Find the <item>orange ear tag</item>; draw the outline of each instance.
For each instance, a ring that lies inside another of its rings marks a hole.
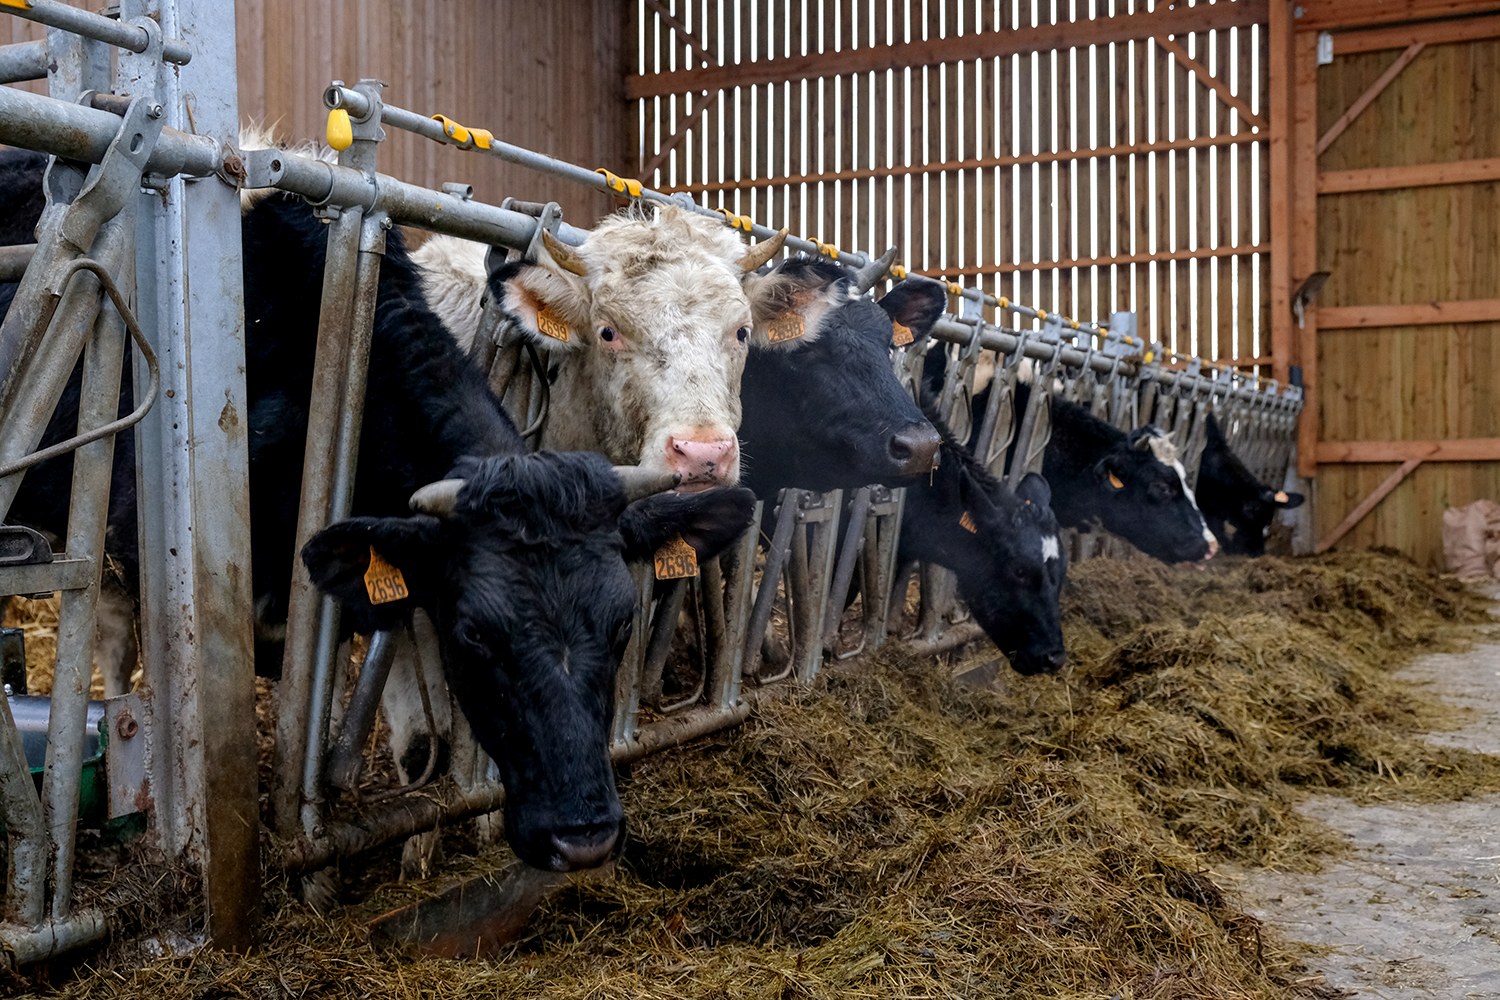
[[[678,536],[664,545],[655,553],[654,560],[655,578],[660,581],[693,577],[699,575],[696,552],[682,537]]]
[[[959,522],[962,527],[971,533],[977,534],[977,526],[969,511],[964,511]]]
[[[1288,494],[1284,491],[1278,491],[1273,498],[1276,503],[1286,503],[1290,500]]]
[[[1124,488],[1124,484],[1111,470],[1108,474],[1109,481],[1114,488],[1119,489]]]
[[[770,323],[768,329],[768,338],[771,343],[778,343],[802,337],[805,333],[805,325],[801,315],[794,312],[788,312],[779,316]]]
[[[549,305],[545,305],[538,311],[537,324],[540,332],[549,337],[565,342],[569,342],[569,326]]]
[[[893,345],[897,347],[905,346],[913,342],[914,338],[910,328],[898,322],[893,322]]]
[[[369,566],[363,577],[370,603],[377,605],[392,602],[410,597],[401,569],[387,562],[371,545]]]

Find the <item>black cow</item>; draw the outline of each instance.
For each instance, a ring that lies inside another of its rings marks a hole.
[[[990,475],[964,447],[956,442],[929,408],[929,414],[943,435],[939,462],[930,479],[922,479],[907,488],[897,565],[921,559],[953,570],[960,594],[976,620],[1020,674],[1054,672],[1067,662],[1060,622],[1059,600],[1068,565],[1058,539],[1058,521],[1050,505],[1052,496],[1047,480],[1035,473],[1025,476],[1014,494]]]
[[[1052,491],[1052,507],[1060,525],[1086,531],[1096,522],[1149,555],[1168,563],[1195,562],[1212,557],[1218,545],[1205,523],[1174,446],[1166,434],[1151,424],[1127,433],[1092,415],[1084,406],[1055,398],[1051,405],[1051,436],[1043,458],[1043,473]],[[1016,386],[1015,413],[1024,413],[1033,388],[1023,381]],[[975,397],[974,412],[983,412],[990,391],[988,386]],[[931,381],[942,373],[930,360],[924,376]]]
[[[925,338],[946,304],[946,294],[938,283],[913,278],[896,284],[879,302],[853,296],[844,271],[830,262],[795,257],[779,265],[766,280],[776,282],[788,300],[831,285],[833,305],[812,332],[780,343],[751,344],[741,385],[742,419],[739,431],[747,484],[764,499],[789,486],[813,490],[852,489],[875,483],[896,487],[930,471],[940,436],[900,384],[890,365],[895,323],[905,326],[914,342]]]
[[[1206,522],[1226,553],[1259,556],[1264,554],[1266,538],[1272,521],[1280,510],[1294,509],[1304,502],[1303,495],[1273,489],[1259,482],[1230,449],[1215,416],[1210,413],[1207,424],[1207,441],[1199,466],[1197,498]]]
[[[343,603],[345,628],[392,627],[423,606],[438,626],[444,669],[477,738],[499,767],[507,792],[506,835],[520,857],[536,867],[563,870],[597,864],[617,845],[623,820],[607,752],[614,674],[628,634],[636,591],[625,567],[680,534],[706,558],[744,531],[754,500],[746,489],[654,497],[629,504],[621,478],[597,455],[532,455],[476,370],[427,307],[403,241],[393,232],[382,266],[368,380],[368,397],[354,500],[357,515],[316,534],[301,553],[316,583]],[[301,202],[275,195],[260,202],[244,219],[253,580],[257,612],[274,619],[285,614],[327,230]],[[401,572],[410,596],[373,605],[363,580],[374,552]],[[409,513],[408,501],[418,489],[449,480],[425,505],[442,516]],[[276,669],[273,649],[264,649],[263,673]],[[65,493],[49,507],[66,511]]]

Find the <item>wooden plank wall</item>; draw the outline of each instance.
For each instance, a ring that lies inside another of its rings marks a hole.
[[[1320,307],[1500,298],[1500,183],[1490,182],[1325,195],[1318,199],[1318,267],[1332,274],[1320,297]],[[1318,339],[1322,440],[1416,440],[1500,437],[1500,322],[1321,330]],[[1320,171],[1447,162],[1500,156],[1500,38],[1428,46],[1320,158]],[[1500,495],[1500,462],[1424,463],[1338,545],[1342,548],[1389,545],[1434,568],[1442,568],[1441,519],[1445,508]],[[1338,56],[1318,73],[1318,131],[1320,135],[1399,57],[1400,49]],[[1318,472],[1317,534],[1321,537],[1395,469],[1395,464],[1320,465]]]
[[[674,94],[640,99],[643,163],[708,102],[708,126],[688,135],[646,181],[663,189],[690,192],[703,202],[851,250],[877,250],[899,243],[906,266],[1079,319],[1104,320],[1116,309],[1136,309],[1141,331],[1180,353],[1219,360],[1269,359],[1265,139],[1156,41],[1144,38],[925,66],[732,87],[724,92]],[[1147,10],[1145,0],[1077,0],[1048,4],[987,0],[663,0],[711,57],[726,65],[794,59],[806,55],[1088,21]],[[1266,101],[1267,59],[1263,25],[1176,34],[1194,59],[1256,110]],[[642,40],[635,73],[643,75],[700,68],[706,57],[674,33],[651,0],[634,0]]]
[[[499,138],[592,168],[628,169],[636,162],[634,118],[624,101],[627,8],[617,0],[569,0],[559,3],[497,3],[490,0],[425,0],[421,4],[378,0],[236,0],[241,117],[274,125],[281,136],[322,139],[326,118],[320,95],[333,78],[352,83],[363,77],[384,79],[389,102],[423,114],[442,113],[463,123],[489,129]],[[411,182],[434,187],[451,180],[473,184],[476,197],[495,204],[509,195],[537,201],[558,200],[568,221],[586,227],[615,205],[603,195],[485,156],[460,152],[390,128],[381,150],[381,171]],[[0,43],[42,37],[45,29],[17,17],[0,21]],[[97,3],[72,2],[96,10]]]

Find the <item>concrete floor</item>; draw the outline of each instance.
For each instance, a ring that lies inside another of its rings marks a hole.
[[[1246,874],[1238,886],[1247,910],[1281,929],[1289,939],[1313,946],[1306,963],[1333,985],[1360,996],[1397,1000],[1412,998],[1500,998],[1500,796],[1433,805],[1359,806],[1338,795],[1314,796],[1302,807],[1308,814],[1351,836],[1356,853],[1314,876],[1259,872]],[[1486,640],[1465,655],[1433,654],[1417,661],[1400,675],[1471,711],[1463,730],[1431,735],[1431,741],[1500,754],[1500,638],[1491,627]],[[1500,601],[1500,586],[1486,591]],[[1500,603],[1491,612],[1500,617]]]

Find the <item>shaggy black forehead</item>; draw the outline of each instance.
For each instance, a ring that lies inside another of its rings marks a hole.
[[[621,482],[606,459],[593,453],[541,453],[532,455],[461,459],[450,475],[466,480],[457,503],[458,513],[493,519],[495,529],[521,543],[531,544],[550,539],[574,538],[579,532],[614,531],[619,514],[627,505]]]

